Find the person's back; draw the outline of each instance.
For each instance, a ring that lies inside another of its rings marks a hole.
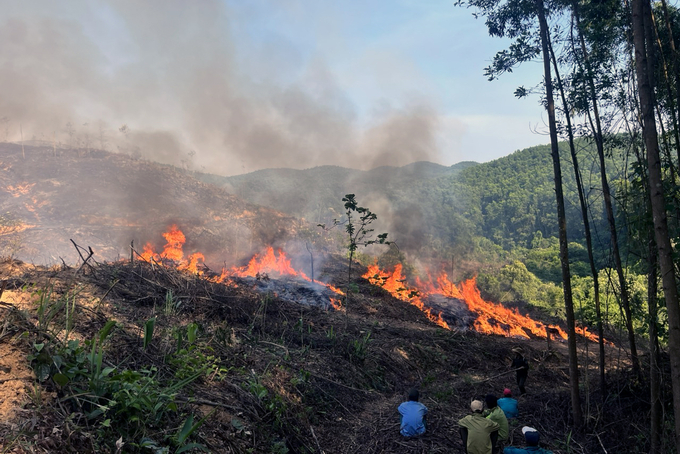
[[[498,441],[503,441],[507,440],[509,433],[508,421],[502,409],[497,406],[497,398],[492,394],[488,394],[485,399],[488,410],[484,413],[487,419],[491,420],[499,425],[498,436]]]
[[[499,430],[498,424],[486,418],[482,415],[483,405],[482,401],[474,400],[471,405],[473,413],[459,420],[459,425],[463,428],[467,429],[467,436],[463,437],[466,442],[467,454],[491,454],[493,445],[495,442],[495,436],[493,442],[491,435]]]
[[[418,401],[419,397],[418,390],[412,389],[408,396],[409,400],[399,405],[398,410],[401,415],[400,433],[406,437],[411,437],[423,434],[426,432],[426,416],[428,411],[427,407]]]
[[[507,419],[517,418],[519,413],[518,410],[518,404],[517,400],[512,397],[511,389],[506,388],[504,391],[504,397],[497,400],[497,404],[503,411]]]
[[[552,451],[539,447],[539,432],[532,428],[526,426],[522,428],[522,433],[524,434],[527,446],[525,448],[511,447],[507,447],[503,450],[503,454],[553,454]]]

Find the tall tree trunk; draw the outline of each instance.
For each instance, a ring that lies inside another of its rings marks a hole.
[[[641,370],[636,345],[635,335],[632,322],[632,314],[628,289],[621,259],[616,222],[614,215],[611,193],[606,172],[606,168],[604,148],[604,140],[599,112],[598,100],[593,73],[585,41],[580,29],[580,22],[577,8],[574,9],[579,32],[579,36],[585,63],[589,96],[592,106],[592,118],[588,110],[591,127],[595,141],[599,159],[602,190],[610,231],[612,250],[619,282],[621,301],[625,316],[625,320],[631,354],[631,359],[634,373],[641,377]]]
[[[575,320],[570,276],[566,224],[566,217],[563,193],[561,169],[553,93],[551,70],[551,59],[549,51],[548,28],[543,0],[536,0],[537,13],[539,21],[544,70],[548,119],[551,142],[551,151],[553,163],[559,230],[560,253],[568,337],[569,367],[571,398],[574,425],[580,428],[583,424],[583,418],[580,399],[578,362],[576,344]]]
[[[648,55],[645,40],[644,4],[646,0],[632,0],[632,23],[635,52],[635,63],[643,127],[643,135],[647,153],[650,195],[656,243],[668,320],[669,340],[668,346],[671,365],[671,375],[675,426],[676,448],[680,445],[680,308],[678,302],[678,293],[667,220],[658,141],[654,111],[654,103],[652,79],[649,69]]]
[[[679,55],[675,45],[671,23],[666,0],[661,0],[661,3],[664,14],[664,18],[667,31],[669,38],[669,43],[672,57],[671,60],[671,67],[674,77],[675,84],[676,108],[680,108],[680,55]],[[678,161],[678,168],[680,171],[680,139],[676,143],[676,149]]]
[[[558,83],[558,87],[563,105],[565,118],[567,126],[568,139],[572,160],[583,221],[591,273],[593,280],[594,302],[595,302],[599,349],[599,377],[601,396],[603,402],[606,397],[605,358],[604,339],[599,290],[599,278],[594,257],[589,219],[588,210],[579,164],[578,157],[575,149],[573,129],[571,121],[570,109],[567,102],[563,83],[562,82],[557,61],[551,42],[549,42],[553,66]]]
[[[651,405],[650,414],[650,449],[649,454],[656,454],[661,453],[662,411],[663,411],[660,392],[661,382],[660,365],[660,353],[658,339],[658,310],[657,293],[658,289],[657,282],[657,248],[654,238],[653,228],[649,228],[648,274],[648,302],[649,324],[649,356],[650,378],[650,401]]]

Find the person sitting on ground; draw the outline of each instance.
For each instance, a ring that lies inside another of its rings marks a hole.
[[[504,449],[503,454],[553,454],[552,451],[539,447],[539,442],[540,434],[536,429],[526,426],[522,428],[522,432],[524,435],[527,446],[525,448],[507,447]]]
[[[486,418],[498,424],[499,425],[498,436],[498,442],[505,442],[508,438],[509,432],[508,421],[502,409],[497,406],[497,398],[492,394],[488,394],[485,399],[487,409],[485,412]],[[497,445],[494,445],[494,452],[498,452]]]
[[[518,418],[518,404],[517,400],[512,397],[512,393],[509,388],[505,388],[503,392],[504,397],[497,400],[497,404],[503,411],[507,419]]]
[[[492,454],[492,449],[496,444],[498,433],[500,426],[495,422],[486,418],[482,414],[484,404],[478,400],[473,400],[470,407],[473,413],[459,420],[460,429],[460,434],[466,449],[466,454]]]
[[[515,353],[515,357],[512,362],[512,369],[516,371],[516,376],[517,384],[519,388],[521,394],[526,393],[525,385],[528,374],[529,369],[529,365],[527,361],[523,355],[523,351],[521,347],[516,347],[511,350]]]
[[[426,433],[426,418],[428,411],[427,407],[423,404],[419,402],[419,394],[418,390],[414,388],[409,391],[408,396],[408,401],[401,403],[398,410],[401,415],[400,433],[405,437],[413,437]]]

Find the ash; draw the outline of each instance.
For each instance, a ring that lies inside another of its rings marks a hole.
[[[473,329],[474,323],[477,317],[477,314],[469,310],[468,306],[463,300],[456,298],[448,297],[438,294],[432,294],[422,299],[425,306],[431,309],[434,314],[441,313],[441,317],[448,323],[451,328],[465,329]]]
[[[337,294],[322,284],[308,281],[295,277],[283,276],[275,278],[271,278],[263,273],[255,277],[231,278],[240,286],[247,286],[262,294],[269,294],[274,296],[280,300],[310,306],[320,307],[327,310],[332,308],[330,302],[330,298],[341,299],[342,295]]]

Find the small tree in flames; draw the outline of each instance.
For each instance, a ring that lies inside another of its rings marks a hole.
[[[346,220],[340,221],[336,219],[333,220],[333,225],[327,228],[326,224],[319,224],[317,225],[325,230],[329,230],[339,225],[345,225],[348,241],[347,247],[348,255],[348,278],[345,293],[345,308],[346,312],[350,297],[350,290],[352,266],[355,253],[360,246],[366,247],[375,244],[382,244],[389,245],[394,242],[387,241],[388,233],[377,234],[377,238],[373,239],[373,234],[374,230],[369,226],[377,219],[377,215],[367,208],[359,206],[354,194],[346,194],[343,198]]]

